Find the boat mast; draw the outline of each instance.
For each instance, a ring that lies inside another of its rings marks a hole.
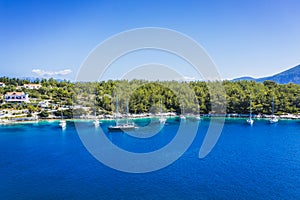
[[[182,107],[180,116],[184,116],[184,99],[180,99]],[[179,97],[181,97],[181,93],[179,90]]]
[[[116,95],[116,124],[118,127],[118,95]]]
[[[252,117],[252,97],[250,93],[250,120]]]
[[[94,104],[95,102],[94,112],[95,120],[97,117],[95,116],[97,116],[96,112],[97,108],[97,104],[96,97],[95,95],[95,100]]]
[[[160,114],[162,117],[162,99],[160,97]]]
[[[128,119],[129,107],[129,103],[127,98],[126,107],[126,124],[128,124]]]
[[[272,116],[274,116],[274,97],[273,95],[272,102]]]
[[[201,116],[201,112],[200,103],[199,101],[196,101],[197,105],[198,111],[199,116]]]
[[[61,107],[61,120],[63,120],[63,115],[62,104]]]

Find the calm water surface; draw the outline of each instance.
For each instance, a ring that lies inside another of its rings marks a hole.
[[[242,119],[226,120],[222,134],[217,144],[209,155],[203,159],[198,158],[199,150],[209,124],[209,119],[200,122],[197,136],[193,143],[180,159],[169,166],[158,171],[142,174],[132,174],[120,172],[105,166],[90,155],[81,142],[72,122],[68,122],[66,130],[62,131],[58,126],[58,122],[45,122],[11,125],[0,125],[0,199],[300,199],[300,122],[284,120],[275,125],[268,124],[266,120],[256,120],[253,127],[248,126]],[[144,152],[156,150],[169,143],[173,138],[178,128],[179,122],[175,120],[169,120],[167,125],[163,128],[159,134],[147,139],[138,139],[122,133],[106,134],[113,143],[126,150],[136,152]],[[93,127],[92,122],[79,122],[79,126],[85,126],[87,133],[94,133],[98,131]],[[113,122],[104,122],[101,125],[104,131]],[[148,123],[140,120],[137,124],[144,125]],[[188,121],[185,123],[198,123]],[[190,134],[188,129],[186,134]]]

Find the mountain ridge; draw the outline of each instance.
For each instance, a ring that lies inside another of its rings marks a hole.
[[[299,65],[278,73],[271,76],[263,77],[259,78],[255,78],[248,76],[241,77],[233,79],[231,80],[233,81],[237,81],[246,80],[250,81],[263,82],[269,80],[269,81],[273,81],[280,84],[286,84],[291,83],[300,84],[300,63]]]

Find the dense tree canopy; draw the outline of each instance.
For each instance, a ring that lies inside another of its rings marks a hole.
[[[118,93],[119,106],[123,113],[126,106],[126,100],[129,99],[129,109],[131,113],[138,113],[149,112],[154,106],[158,106],[161,98],[164,111],[171,111],[181,113],[184,106],[184,113],[194,113],[199,109],[201,113],[211,113],[211,105],[226,105],[226,113],[249,113],[250,101],[250,96],[252,99],[253,114],[270,114],[272,111],[272,100],[274,96],[275,113],[279,114],[284,113],[300,113],[300,85],[294,84],[287,84],[283,85],[270,81],[266,81],[263,83],[257,83],[253,81],[241,81],[235,82],[225,81],[221,83],[225,89],[226,95],[226,102],[213,98],[217,102],[211,102],[212,96],[216,96],[222,94],[221,87],[209,87],[209,83],[201,82],[151,82],[134,80],[130,82],[126,81],[112,81],[96,83],[89,83],[89,85],[85,83],[75,84],[75,93],[81,96],[89,97],[89,105],[93,105],[93,98],[90,94],[97,95],[96,99],[97,105],[100,109],[107,111],[115,110],[114,102]],[[195,108],[195,102],[197,106]]]
[[[62,105],[81,105],[97,109],[97,113],[110,113],[115,111],[115,106],[116,98],[118,98],[120,112],[125,112],[128,103],[130,113],[158,112],[161,101],[164,112],[168,111],[180,113],[196,113],[199,111],[203,114],[210,113],[212,109],[212,105],[222,106],[226,106],[226,113],[249,113],[250,96],[252,100],[253,113],[258,114],[270,114],[272,101],[274,97],[275,113],[279,114],[284,113],[300,113],[300,85],[294,84],[278,84],[272,81],[266,81],[263,83],[259,83],[252,81],[239,81],[235,82],[225,81],[218,83],[219,85],[199,81],[195,82],[181,82],[171,81],[161,82],[157,81],[153,82],[138,80],[127,81],[125,80],[118,81],[82,82],[71,83],[70,81],[58,81],[51,78],[49,79],[36,79],[33,83],[39,83],[43,86],[39,90],[19,89],[29,94],[30,98],[34,98],[38,100],[50,100],[52,103]],[[29,80],[24,80],[13,78],[1,77],[0,81],[5,83],[7,87],[1,87],[0,90],[1,97],[7,92],[17,90],[17,87],[30,82]],[[30,103],[25,105],[1,104],[2,108],[10,107],[18,109],[26,107],[33,111],[37,110],[37,104]],[[218,98],[222,92],[221,84],[225,90],[226,99]]]

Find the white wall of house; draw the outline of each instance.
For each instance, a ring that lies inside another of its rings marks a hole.
[[[27,93],[21,92],[10,92],[4,95],[6,96],[4,98],[6,102],[29,102],[29,97]]]
[[[42,87],[40,84],[25,84],[24,83],[23,88],[30,89],[38,89]]]

